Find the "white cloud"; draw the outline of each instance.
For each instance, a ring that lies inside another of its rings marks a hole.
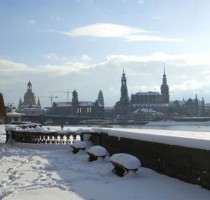
[[[168,64],[173,64],[177,66],[178,67],[187,66],[206,65],[210,65],[210,59],[209,55],[201,54],[187,54],[183,55],[175,54],[166,54],[162,52],[156,52],[151,55],[147,56],[127,55],[113,55],[107,56],[107,58],[109,61],[122,63],[123,62],[164,62]]]
[[[57,55],[54,53],[48,53],[50,54],[46,54],[43,56],[47,59],[52,60],[58,60],[59,59]]]
[[[82,54],[82,60],[83,62],[87,62],[91,60],[91,59],[88,55],[84,54],[83,56]]]
[[[29,23],[31,25],[36,25],[38,23],[34,20],[30,20]]]
[[[163,37],[154,35],[150,35],[154,32],[150,31],[133,27],[121,25],[108,23],[96,23],[98,24],[94,24],[77,28],[74,29],[68,32],[61,32],[53,30],[47,30],[50,32],[54,32],[61,33],[70,37],[77,37],[84,36],[100,38],[120,38],[125,39],[125,40],[134,42],[135,41],[147,41],[168,42],[183,42],[184,40],[185,39],[171,38]]]
[[[64,56],[57,55],[56,53],[50,53],[43,55],[44,58],[50,61],[60,61],[65,62],[63,61],[67,62],[68,58]]]
[[[183,42],[186,40],[181,39],[171,38],[167,38],[158,36],[146,35],[129,35],[128,37],[127,35],[127,40],[130,41],[150,41],[165,42]]]
[[[139,4],[143,4],[144,2],[144,0],[138,0],[137,3]]]
[[[105,99],[106,106],[113,106],[120,97],[120,89],[122,70],[125,69],[127,80],[129,94],[135,93],[141,91],[155,91],[153,90],[160,91],[160,86],[162,82],[163,68],[163,62],[166,62],[166,70],[168,82],[171,91],[170,95],[172,100],[193,97],[197,93],[200,98],[203,95],[209,98],[204,99],[208,102],[210,101],[209,93],[210,89],[210,68],[209,70],[210,61],[207,55],[172,55],[159,52],[147,56],[129,55],[111,55],[103,62],[92,64],[88,63],[89,56],[85,54],[78,60],[76,59],[73,61],[63,64],[52,65],[52,64],[37,66],[33,67],[22,63],[18,63],[8,60],[0,59],[0,90],[5,94],[6,102],[9,101],[17,104],[19,98],[23,96],[26,90],[26,85],[29,79],[32,82],[35,95],[40,96],[46,96],[48,91],[60,91],[77,89],[80,100],[96,100],[99,89],[102,89]],[[58,101],[66,101],[66,96],[59,95]],[[44,105],[49,105],[48,101],[43,99],[41,103]],[[192,64],[192,56],[194,65],[188,65],[188,63]],[[207,64],[209,65],[203,65],[203,63]]]
[[[121,37],[125,37],[129,35],[139,33],[144,33],[148,31],[146,31],[141,29],[137,29],[132,27],[114,24],[106,23],[98,23],[96,24],[95,24],[78,28],[75,29],[69,32],[62,32],[65,34],[71,37],[85,36],[96,37],[106,38],[110,37],[115,38]]]
[[[180,90],[184,91],[191,90],[200,90],[204,87],[204,83],[200,82],[202,81],[192,80],[188,80],[186,81],[185,81],[181,84],[177,85],[173,85],[170,87],[171,91],[175,91]]]

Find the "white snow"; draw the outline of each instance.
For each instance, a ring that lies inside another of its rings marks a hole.
[[[87,144],[86,146],[86,142],[80,141],[74,141],[71,145],[72,147],[79,148],[86,148]]]
[[[93,146],[88,149],[87,152],[92,154],[96,156],[103,157],[101,156],[106,156],[107,155],[107,151],[104,147],[97,145],[95,146]]]
[[[71,127],[71,130],[69,129],[60,130],[60,127],[50,127],[50,130],[47,129],[47,127],[43,127],[43,130],[39,130],[39,132],[43,132],[44,133],[58,131],[59,133],[63,133],[63,134],[71,132],[71,131],[77,133],[75,134],[88,133],[107,133],[108,135],[115,136],[119,138],[121,137],[140,140],[152,142],[162,143],[171,145],[175,145],[194,148],[201,149],[210,150],[210,133],[208,132],[191,131],[169,130],[147,129],[136,129],[114,128],[106,128],[82,127],[84,128],[78,127]],[[29,129],[21,130],[26,132],[29,130],[37,131],[33,128]]]
[[[102,200],[113,199],[127,200],[134,199],[167,200],[188,199],[196,199],[209,200],[210,191],[199,187],[201,186],[189,184],[167,176],[159,174],[149,169],[141,167],[136,174],[128,173],[125,177],[121,178],[112,173],[113,167],[109,160],[108,155],[104,160],[88,163],[88,156],[85,151],[78,154],[73,154],[69,149],[69,145],[65,145],[43,144],[39,145],[31,144],[16,144],[12,145],[6,144],[0,144],[0,199],[5,200],[35,200],[39,199],[49,200],[60,199],[64,200],[71,199],[77,200],[86,199],[98,199]],[[4,139],[4,126],[0,125],[0,140],[2,143]]]
[[[163,143],[165,144],[176,145],[187,147],[202,149],[210,150],[210,133],[208,132],[183,131],[167,130],[144,129],[132,129],[112,128],[93,128],[94,131],[100,133],[108,133],[108,135],[115,136],[119,138],[121,137],[140,140],[152,142]]]
[[[110,161],[115,162],[113,163],[121,164],[119,165],[123,166],[128,169],[138,169],[141,165],[140,161],[139,160],[139,159],[134,156],[128,154],[122,153],[119,153],[115,154],[110,157]]]

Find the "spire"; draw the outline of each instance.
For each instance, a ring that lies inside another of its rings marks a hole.
[[[23,106],[22,105],[22,99],[20,97],[19,103],[19,107]]]
[[[121,80],[122,84],[121,86],[126,86],[127,88],[126,83],[126,77],[124,72],[124,68],[123,71],[123,72]]]
[[[27,90],[30,91],[28,90],[32,91],[32,85],[30,81],[30,79],[27,85]]]
[[[121,80],[121,96],[120,101],[125,103],[122,104],[129,105],[129,100],[127,87],[127,83],[125,82],[127,82],[126,77],[124,71],[124,70],[123,68],[123,72]]]
[[[40,99],[38,98],[37,102],[37,106],[41,108]]]
[[[163,96],[163,101],[164,103],[168,103],[169,101],[169,86],[167,84],[167,80],[165,70],[165,63],[163,63],[164,65],[164,69],[162,81],[161,89],[161,93]]]
[[[167,84],[167,82],[165,70],[165,62],[164,64],[164,69],[163,80],[163,84]]]
[[[164,76],[165,74],[165,63],[163,63],[164,67]]]

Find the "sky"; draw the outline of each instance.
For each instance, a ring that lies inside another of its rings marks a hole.
[[[194,98],[197,93],[199,99],[204,98],[206,102],[210,102],[210,11],[210,0],[204,0],[113,0],[14,0],[0,0],[0,92],[3,93],[5,102],[17,106],[20,98],[23,98],[27,88],[27,82],[31,81],[36,98],[40,97],[42,106],[50,106],[50,95],[59,97],[53,101],[67,101],[67,91],[69,91],[69,99],[73,98],[71,92],[76,88],[80,101],[96,101],[99,90],[103,91],[105,106],[113,106],[119,100],[122,71],[125,70],[129,96],[138,92],[155,91],[159,92],[165,65],[168,84],[170,88],[170,101]]]

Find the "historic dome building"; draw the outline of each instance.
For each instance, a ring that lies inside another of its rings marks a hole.
[[[29,81],[27,85],[27,90],[24,96],[24,100],[23,103],[21,97],[19,101],[18,111],[26,114],[27,115],[39,115],[43,114],[43,109],[41,109],[41,104],[39,98],[38,98],[36,103],[36,100],[35,95],[32,90],[32,85],[30,81]]]

